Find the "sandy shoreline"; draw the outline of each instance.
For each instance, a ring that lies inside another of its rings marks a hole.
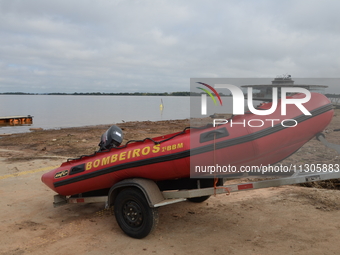
[[[100,141],[101,136],[111,125],[101,125],[55,129],[41,130],[40,129],[26,133],[20,133],[3,136],[0,140],[0,147],[4,149],[13,150],[22,150],[30,154],[35,154],[39,153],[39,156],[48,154],[58,156],[74,157],[78,155],[91,153],[94,151],[98,150],[98,144]],[[189,119],[183,120],[145,121],[140,121],[120,123],[115,124],[122,128],[124,135],[123,144],[130,140],[138,140],[143,139],[146,137],[154,137],[175,132],[182,131],[185,127],[189,126]]]
[[[0,255],[39,254],[184,254],[192,253],[199,254],[249,254],[253,255],[266,254],[338,254],[338,248],[340,205],[340,191],[290,186],[235,193],[229,196],[221,195],[213,197],[201,204],[185,202],[160,208],[160,221],[155,231],[145,239],[139,240],[132,239],[124,235],[115,221],[112,210],[104,210],[104,204],[68,205],[53,209],[52,200],[54,193],[42,184],[40,180],[41,175],[49,169],[62,163],[65,159],[91,153],[98,149],[98,145],[101,135],[110,125],[95,126],[54,130],[41,130],[1,137],[0,142],[0,205],[2,209],[0,213]],[[124,143],[128,140],[157,136],[180,131],[189,124],[189,120],[154,121],[118,123],[125,133]],[[282,164],[318,163],[339,164],[339,156],[336,152],[326,148],[313,138],[296,153],[282,162]],[[338,109],[332,122],[325,132],[328,141],[340,144],[340,132],[333,131],[340,128],[340,112]]]

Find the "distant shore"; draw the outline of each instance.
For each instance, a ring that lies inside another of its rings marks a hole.
[[[113,93],[103,92],[81,92],[67,93],[61,92],[41,93],[37,93],[17,92],[4,92],[0,93],[0,95],[61,95],[82,96],[188,96],[186,97],[193,96],[199,96],[204,92],[200,93],[185,91],[181,91],[179,92],[154,92],[156,93],[150,92],[132,92],[134,93],[126,92]],[[340,94],[330,93],[326,93],[325,96],[329,98],[340,98]],[[233,95],[229,94],[227,95],[222,93],[219,93],[220,96],[230,97]]]
[[[43,93],[36,93],[16,92],[3,92],[5,93],[0,93],[0,95],[75,95],[79,96],[77,95],[103,96],[188,96],[197,94],[199,93],[196,93],[192,94],[191,92],[169,92],[171,93],[166,92],[162,92],[158,93],[158,92],[154,93],[150,92],[135,92],[131,93],[127,92],[112,93],[100,92],[83,92],[65,93],[61,92]]]
[[[164,97],[171,96],[183,96],[187,97],[192,96],[201,96],[202,93],[190,92],[184,91],[182,92],[169,92],[171,93],[165,92],[156,93],[146,92],[136,92],[130,93],[126,92],[114,93],[90,92],[85,92],[63,93],[56,92],[50,93],[35,93],[15,92],[8,92],[0,93],[0,95],[59,95],[63,96],[67,95],[76,96],[166,96]],[[232,96],[230,95],[226,95],[222,93],[219,93],[220,96]]]

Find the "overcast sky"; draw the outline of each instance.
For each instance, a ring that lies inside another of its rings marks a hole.
[[[330,0],[323,1],[303,0],[243,0],[228,1],[170,0],[166,1],[158,0],[149,1],[127,0],[122,1],[106,0],[0,0],[0,92],[100,92],[160,92],[189,91],[190,78],[197,77],[211,78],[224,77],[230,78],[251,77],[273,77],[289,73],[292,77],[339,78],[340,62],[340,1]],[[329,88],[327,92],[340,92],[340,85]]]

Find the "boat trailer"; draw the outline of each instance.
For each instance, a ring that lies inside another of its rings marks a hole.
[[[310,169],[300,169],[287,177],[272,179],[250,182],[244,182],[233,184],[223,185],[231,178],[218,178],[218,184],[211,187],[201,187],[201,180],[197,180],[197,188],[193,189],[161,191],[156,183],[150,179],[134,178],[126,179],[114,185],[109,191],[107,196],[84,196],[80,194],[68,197],[59,195],[54,195],[54,208],[66,204],[85,203],[93,203],[100,202],[105,203],[105,209],[114,206],[115,217],[122,230],[128,235],[135,238],[142,238],[148,235],[155,227],[158,221],[158,217],[157,208],[163,206],[188,200],[192,202],[203,202],[211,196],[219,194],[229,194],[235,192],[251,190],[288,185],[327,180],[340,178],[340,169],[314,169],[319,171],[310,171]],[[327,142],[324,135],[321,133],[315,137],[326,146],[336,150],[340,155],[340,145],[338,145]]]

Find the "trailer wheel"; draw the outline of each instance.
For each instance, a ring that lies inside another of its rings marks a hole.
[[[196,203],[200,203],[205,201],[210,198],[210,195],[205,196],[197,197],[187,198],[188,201]]]
[[[151,208],[148,203],[143,193],[139,189],[133,188],[126,188],[118,193],[114,203],[114,211],[116,219],[120,227],[127,235],[131,237],[140,239],[146,237],[156,226],[158,222],[158,212],[156,208]]]

